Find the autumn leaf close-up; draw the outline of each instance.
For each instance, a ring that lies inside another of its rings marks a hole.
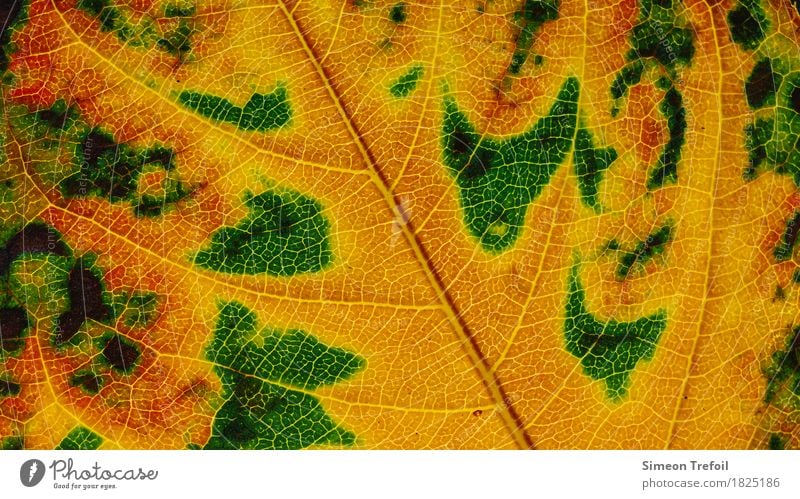
[[[800,6],[799,0],[1,0],[0,19],[0,449],[790,449],[800,447]]]

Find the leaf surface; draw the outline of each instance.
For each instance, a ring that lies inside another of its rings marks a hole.
[[[799,446],[800,159],[800,14],[792,2],[772,0],[631,0],[587,3],[570,0],[459,1],[29,0],[2,7],[0,151],[0,436],[3,448],[784,448]]]

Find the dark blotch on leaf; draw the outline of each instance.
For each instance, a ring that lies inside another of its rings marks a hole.
[[[133,343],[119,335],[113,335],[106,343],[102,351],[102,354],[112,367],[125,373],[129,373],[133,368],[140,356],[140,351]]]
[[[394,5],[391,9],[389,14],[389,18],[392,22],[396,24],[400,24],[405,22],[407,18],[406,7],[405,3],[401,2]]]
[[[10,40],[10,35],[9,28],[16,23],[21,13],[24,2],[23,0],[5,0],[0,3],[0,73],[2,73],[8,68],[8,55],[5,49],[6,45]]]
[[[23,342],[22,338],[25,331],[30,325],[29,319],[24,309],[17,307],[0,308],[0,355],[4,352],[16,352],[22,348]]]
[[[790,97],[790,105],[792,110],[796,113],[800,114],[800,87],[793,87]]]
[[[800,211],[795,211],[786,223],[786,227],[781,241],[779,242],[774,251],[774,255],[777,261],[784,261],[788,260],[792,257],[793,251],[800,233]]]
[[[485,174],[490,169],[492,161],[495,155],[493,151],[483,148],[476,150],[465,166],[461,173],[465,178],[471,180]]]
[[[62,345],[70,341],[80,329],[85,319],[83,311],[76,309],[71,309],[59,315],[54,328],[55,332],[54,341],[56,345]]]
[[[0,35],[5,35],[9,27],[14,23],[21,12],[24,1],[22,0],[6,0],[0,3]]]
[[[106,320],[110,315],[109,307],[103,302],[103,286],[101,280],[88,268],[84,266],[83,260],[78,260],[69,275],[68,286],[71,305],[71,310],[84,316],[89,319],[100,321]]]
[[[462,155],[470,153],[475,146],[470,135],[462,129],[458,128],[453,133],[449,144],[449,148],[454,155]]]
[[[70,122],[70,111],[66,107],[60,108],[54,106],[51,108],[37,111],[36,116],[38,120],[46,124],[53,129],[61,130],[65,129]]]
[[[70,380],[70,386],[77,387],[90,394],[97,394],[102,386],[102,379],[93,373],[89,372],[82,372],[74,375]]]
[[[727,18],[732,40],[747,50],[754,50],[764,40],[766,31],[769,27],[769,23],[761,6],[758,0],[744,0],[734,9],[729,12]]]
[[[782,80],[781,75],[773,71],[772,62],[770,59],[761,59],[754,67],[745,85],[745,92],[748,103],[752,108],[756,109],[769,104],[774,104],[776,90],[780,87]]]
[[[17,396],[21,391],[21,386],[17,383],[9,379],[5,378],[0,378],[0,397],[4,397]]]
[[[101,156],[113,151],[117,148],[117,144],[110,135],[103,132],[98,129],[95,129],[88,133],[83,142],[82,147],[83,161],[91,165],[95,165]]]
[[[0,248],[0,274],[7,272],[12,261],[23,253],[48,253],[60,256],[68,256],[69,251],[56,230],[49,226],[38,222],[34,222],[27,225],[8,240],[4,248]]]
[[[90,131],[78,146],[76,152],[80,165],[80,171],[66,178],[61,184],[65,197],[82,197],[90,195],[106,198],[113,202],[123,201],[135,192],[138,175],[141,168],[141,158],[137,156],[136,151],[124,145],[116,143],[112,136],[96,128]]]
[[[111,135],[96,127],[88,132],[76,147],[76,160],[80,169],[61,181],[60,186],[65,197],[76,198],[95,196],[114,203],[127,201],[133,203],[134,213],[138,216],[159,216],[166,208],[184,199],[188,194],[182,183],[175,179],[168,179],[163,187],[166,191],[162,196],[153,196],[146,193],[138,195],[139,179],[146,165],[155,165],[168,172],[175,168],[174,151],[157,144],[149,149],[142,149],[123,143],[117,143]]]

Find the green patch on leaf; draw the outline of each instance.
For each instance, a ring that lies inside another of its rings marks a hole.
[[[134,24],[130,21],[126,10],[113,4],[111,0],[79,0],[77,8],[94,17],[99,21],[101,31],[106,32],[114,33],[120,41],[134,47],[140,47],[148,45],[147,41],[154,35],[154,30],[152,25],[152,21],[139,24]]]
[[[577,133],[573,155],[574,166],[582,201],[584,205],[599,212],[601,208],[598,199],[598,187],[606,169],[617,159],[617,151],[612,148],[595,148],[591,134],[586,128],[580,128]]]
[[[787,439],[780,434],[776,433],[771,433],[768,442],[768,450],[785,450],[786,446],[786,441]]]
[[[645,240],[638,242],[632,251],[623,252],[620,256],[616,274],[617,280],[624,280],[635,267],[643,265],[654,257],[663,253],[667,244],[672,239],[673,231],[671,224],[666,224],[649,234]]]
[[[676,183],[678,178],[678,165],[681,155],[682,148],[684,144],[687,127],[686,112],[683,102],[683,97],[674,87],[670,87],[666,92],[659,107],[661,114],[667,118],[668,140],[664,147],[657,163],[651,171],[647,184],[648,189],[653,190],[661,187],[668,183]]]
[[[157,315],[158,300],[156,294],[151,292],[146,293],[135,291],[128,291],[114,296],[112,307],[114,311],[114,317],[120,318],[125,326],[130,328],[139,327],[144,327],[150,325]]]
[[[0,437],[0,450],[24,450],[24,440],[22,436],[14,435],[12,436]]]
[[[737,4],[735,8],[728,13],[727,20],[732,40],[746,50],[753,50],[758,47],[765,38],[770,25],[763,8],[759,0],[740,0]]]
[[[579,263],[575,263],[570,272],[566,304],[565,337],[567,351],[580,360],[585,374],[598,381],[604,381],[608,397],[613,400],[617,400],[624,396],[627,392],[631,372],[641,360],[651,360],[661,335],[666,326],[666,313],[662,310],[649,316],[640,318],[631,322],[621,322],[614,320],[600,321],[585,308],[585,292],[581,284],[579,274]]]
[[[641,59],[637,59],[625,65],[616,76],[611,86],[611,94],[614,99],[619,99],[627,95],[629,88],[638,84],[641,80],[645,67]]]
[[[398,98],[403,98],[408,96],[415,90],[424,71],[422,64],[414,64],[408,71],[391,84],[389,89],[392,96]]]
[[[627,95],[629,88],[640,83],[648,67],[661,75],[655,81],[656,86],[665,92],[659,108],[662,115],[666,118],[669,137],[656,165],[651,170],[647,184],[648,190],[655,190],[669,183],[677,183],[679,162],[687,128],[686,112],[681,94],[677,89],[674,82],[680,81],[679,69],[690,64],[695,53],[693,32],[685,12],[685,8],[681,0],[639,0],[639,20],[630,33],[629,40],[631,48],[627,55],[628,62],[613,80],[610,90],[612,96],[616,101]],[[619,113],[619,104],[615,103],[611,111],[613,117]]]
[[[75,428],[56,446],[55,450],[96,450],[103,442],[103,438],[85,427],[80,426]]]
[[[758,169],[768,159],[767,147],[771,140],[775,124],[774,119],[758,119],[753,123],[746,125],[745,130],[745,145],[748,152],[748,166],[746,167],[743,175],[746,180],[752,180],[756,178]]]
[[[481,136],[458,107],[453,97],[445,98],[442,134],[443,160],[459,188],[461,205],[469,233],[478,238],[484,250],[491,252],[501,252],[512,246],[521,233],[528,205],[537,198],[556,170],[564,161],[571,148],[575,132],[579,82],[572,76],[565,81],[547,116],[543,117],[529,130],[519,135],[500,140]]]
[[[174,31],[167,33],[164,38],[160,38],[157,43],[161,49],[179,58],[183,59],[191,49],[190,38],[194,32],[189,23],[182,20]]]
[[[65,257],[70,256],[71,252],[67,246],[62,240],[60,233],[52,227],[43,223],[34,221],[17,230],[3,231],[13,234],[0,245],[0,276],[6,275],[15,259],[26,254],[50,254]]]
[[[540,28],[547,22],[558,19],[559,13],[560,0],[525,0],[523,7],[513,15],[513,19],[518,31],[515,50],[508,68],[508,73],[512,75],[518,75],[528,58],[536,35]]]
[[[259,328],[255,314],[243,305],[231,301],[221,306],[212,341],[207,350],[207,359],[215,364],[215,370],[222,380],[224,402],[217,412],[213,423],[211,439],[205,444],[205,449],[297,449],[319,444],[340,445],[351,445],[355,443],[355,435],[337,425],[326,413],[318,399],[308,393],[319,387],[347,380],[364,367],[363,359],[345,350],[324,345],[314,337],[300,330],[279,331]]]
[[[228,100],[217,96],[191,91],[184,91],[179,94],[178,101],[184,106],[211,120],[231,124],[242,130],[249,131],[267,131],[280,128],[288,124],[292,115],[286,88],[280,84],[274,91],[266,94],[254,93],[243,107],[236,106]]]
[[[19,256],[11,264],[9,275],[9,290],[16,299],[25,304],[26,311],[38,319],[47,318],[59,313],[69,306],[68,277],[72,262],[71,258],[45,253],[28,253]]]
[[[693,32],[684,13],[685,9],[681,0],[639,0],[639,22],[631,29],[630,37],[631,49],[627,55],[628,60],[633,61],[639,59],[653,58],[662,66],[672,73],[678,64],[685,65],[689,64],[695,52]]]
[[[194,264],[216,271],[232,274],[267,274],[281,276],[318,272],[329,265],[333,258],[329,240],[330,224],[322,213],[322,207],[319,202],[295,192],[277,192],[270,191],[257,195],[248,194],[245,202],[251,213],[235,227],[224,227],[214,232],[209,246],[199,251],[194,258]]]
[[[157,19],[122,5],[118,5],[110,0],[79,0],[77,7],[99,21],[101,31],[115,34],[118,39],[129,47],[147,48],[154,47],[176,57],[181,61],[186,60],[188,54],[192,49],[192,38],[198,31],[195,27],[194,19],[195,9],[194,5],[183,3],[167,4],[164,9],[164,18]]]
[[[766,403],[773,405],[781,409],[795,411],[800,410],[800,326],[795,326],[789,332],[783,349],[775,351],[772,355],[770,364],[763,370],[767,382],[764,399]]]

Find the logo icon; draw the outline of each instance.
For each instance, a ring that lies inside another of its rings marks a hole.
[[[37,459],[30,459],[23,463],[20,469],[20,480],[25,487],[33,487],[39,484],[43,478],[45,473],[45,467],[43,462]]]

